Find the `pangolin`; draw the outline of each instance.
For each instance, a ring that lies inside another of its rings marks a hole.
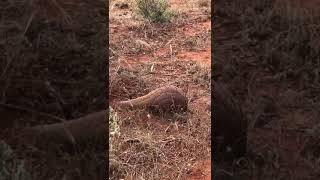
[[[188,101],[187,97],[183,94],[182,90],[177,87],[172,85],[168,85],[168,86],[161,87],[156,89],[145,95],[137,98],[125,101],[120,101],[118,105],[122,108],[145,108],[154,112],[170,113],[186,111],[188,106]]]
[[[105,141],[107,130],[107,113],[106,109],[101,111],[95,112],[79,118],[70,120],[66,120],[65,122],[58,122],[53,124],[39,125],[31,127],[24,128],[20,133],[23,138],[23,140],[29,143],[36,143],[39,147],[43,147],[47,148],[47,143],[52,142],[66,145],[66,147],[70,148],[69,145],[82,144],[86,142],[94,141],[98,140],[101,141]]]

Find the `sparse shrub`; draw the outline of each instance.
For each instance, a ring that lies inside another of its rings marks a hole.
[[[209,1],[207,0],[199,0],[198,3],[199,7],[205,7],[209,6]]]
[[[166,22],[170,21],[171,17],[173,16],[173,12],[169,11],[169,5],[167,1],[168,0],[135,0],[138,14],[142,15],[144,18],[152,22]]]

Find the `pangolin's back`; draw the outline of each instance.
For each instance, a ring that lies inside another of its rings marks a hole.
[[[186,110],[187,108],[188,100],[183,93],[182,90],[175,86],[169,85],[171,86],[166,86],[159,88],[156,89],[145,95],[131,100],[118,102],[120,103],[119,104],[122,108],[126,107],[137,108],[147,108],[152,110],[161,111],[165,112],[175,110],[173,111],[180,110]]]

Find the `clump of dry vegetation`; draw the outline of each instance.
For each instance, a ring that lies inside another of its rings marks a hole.
[[[194,83],[201,85],[208,89],[210,89],[211,85],[211,72],[210,68],[204,67],[199,66],[198,64],[190,63],[190,65],[187,70],[187,74],[191,76]]]
[[[211,5],[210,2],[211,1],[205,0],[199,0],[198,3],[199,6],[202,7],[207,7]]]
[[[116,175],[118,179],[121,174],[122,176],[121,169],[118,167],[121,165],[117,164],[117,163],[114,158],[115,158],[115,153],[116,149],[113,146],[114,142],[120,135],[120,124],[121,122],[117,114],[112,107],[109,107],[109,148],[109,152],[108,150],[109,156],[109,177],[111,177],[115,178]],[[113,178],[108,178],[111,179]]]
[[[111,154],[111,158],[114,151],[114,149],[112,147],[112,141],[119,136],[120,136],[120,123],[121,123],[120,119],[119,119],[117,114],[112,107],[109,107],[109,139],[109,154]]]
[[[138,14],[142,15],[144,18],[152,22],[169,22],[173,15],[173,12],[169,10],[169,5],[167,1],[168,0],[135,0],[135,2]]]

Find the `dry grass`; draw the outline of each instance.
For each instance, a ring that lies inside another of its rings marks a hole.
[[[166,0],[135,0],[136,9],[137,13],[141,15],[146,19],[152,22],[157,23],[167,22],[171,19],[173,14],[172,13],[168,8],[169,8],[168,1]]]
[[[70,154],[57,149],[57,151],[36,148],[27,144],[16,144],[11,141],[12,137],[17,134],[15,128],[56,122],[58,120],[38,115],[45,113],[67,119],[76,118],[93,111],[104,109],[105,101],[105,96],[102,91],[105,87],[105,51],[102,47],[106,47],[105,30],[106,25],[105,18],[105,9],[104,2],[89,2],[66,1],[68,2],[45,0],[15,0],[1,2],[0,25],[0,60],[0,90],[1,112],[5,112],[6,118],[1,121],[1,128],[9,128],[1,132],[1,138],[11,144],[17,158],[24,160],[26,169],[30,174],[32,179],[67,179],[83,177],[90,179],[98,179],[105,176],[105,149],[94,143],[85,150],[81,149],[76,154]],[[3,106],[10,103],[9,108]]]
[[[207,120],[202,119],[203,116],[195,112],[177,116],[170,119],[164,119],[151,115],[143,111],[132,111],[126,112],[118,110],[120,126],[120,132],[121,136],[114,139],[110,142],[114,150],[109,153],[111,154],[110,163],[111,167],[110,171],[111,175],[111,179],[117,179],[127,177],[150,179],[183,179],[185,174],[189,171],[193,163],[201,157],[206,158],[210,153],[210,127]],[[111,97],[118,95],[120,99],[126,97],[131,98],[139,96],[147,93],[146,89],[152,89],[150,84],[145,86],[135,82],[144,82],[138,73],[131,73],[131,80],[126,83],[119,83],[128,77],[129,72],[124,71],[111,82],[113,89],[118,90],[127,89],[121,93],[114,91],[110,92]],[[195,73],[189,72],[195,84],[204,84],[206,88],[209,88],[208,72],[204,71],[201,73]],[[182,84],[187,83],[182,81],[177,84]],[[209,118],[209,114],[204,117]]]
[[[74,21],[69,25],[64,25],[51,19],[45,15],[39,14],[30,19],[35,10],[32,6],[28,6],[29,1],[18,1],[10,7],[16,8],[15,13],[20,16],[5,16],[12,13],[13,9],[3,10],[2,25],[6,24],[6,28],[1,28],[1,33],[4,38],[1,45],[2,47],[1,55],[7,61],[1,61],[1,79],[0,83],[3,85],[0,91],[3,103],[13,101],[13,97],[28,97],[23,105],[19,101],[19,105],[31,106],[40,111],[51,111],[48,109],[43,109],[44,104],[54,104],[57,102],[62,106],[66,103],[76,104],[83,100],[82,106],[88,102],[86,98],[76,99],[76,96],[86,97],[85,93],[91,87],[90,96],[98,96],[102,93],[93,89],[102,89],[104,85],[100,83],[104,78],[103,66],[104,62],[97,59],[103,59],[104,52],[101,48],[104,42],[100,38],[104,32],[100,28],[88,29],[87,25],[96,23],[94,21],[82,24],[83,32],[75,29],[79,25]],[[36,93],[43,92],[42,96],[46,96],[48,101],[44,103]],[[91,36],[92,40],[86,40],[84,36]],[[89,45],[92,50],[85,50]],[[83,64],[90,65],[84,69]],[[82,111],[87,107],[81,107]],[[53,113],[61,114],[61,111]],[[85,76],[87,78],[78,78]],[[26,90],[21,92],[22,88]],[[50,93],[54,93],[53,97]],[[80,8],[79,6],[74,6]]]
[[[180,58],[179,54],[187,50],[192,51],[197,55],[210,46],[210,34],[202,30],[198,36],[188,37],[180,32],[179,28],[188,27],[191,23],[198,24],[199,19],[188,19],[188,9],[179,12],[179,16],[172,18],[170,23],[157,24],[149,23],[134,17],[134,11],[113,9],[110,13],[111,24],[110,45],[113,53],[110,57],[110,65],[109,69],[110,75],[109,81],[111,86],[109,97],[111,98],[111,105],[117,113],[119,121],[120,136],[114,138],[111,142],[113,149],[110,153],[110,169],[111,179],[186,179],[196,162],[209,159],[211,150],[210,124],[210,113],[208,105],[210,94],[210,68],[201,66],[194,62],[199,59],[193,57]],[[180,87],[187,95],[190,101],[188,112],[168,117],[155,116],[143,110],[126,110],[118,108],[116,103],[121,100],[133,98],[146,94],[152,90],[167,84],[170,84]],[[176,5],[170,0],[170,10],[177,12]],[[208,18],[203,19],[205,12],[201,11],[200,15],[196,14],[194,18],[200,17],[203,22]],[[189,38],[198,43],[193,48],[187,42]],[[140,40],[146,43],[135,43]],[[121,14],[127,14],[125,19]]]
[[[270,179],[279,178],[305,178],[316,179],[320,176],[317,172],[319,167],[314,160],[320,157],[315,151],[318,140],[310,139],[305,131],[319,123],[317,119],[318,113],[317,107],[319,103],[316,92],[319,87],[318,73],[319,45],[319,30],[320,18],[319,13],[314,10],[299,7],[288,1],[280,1],[281,3],[271,0],[267,0],[251,2],[244,0],[230,2],[226,1],[217,3],[214,34],[215,41],[214,48],[214,63],[215,69],[214,78],[218,81],[225,82],[243,105],[244,110],[250,122],[249,135],[249,151],[247,157],[240,159],[228,164],[220,164],[216,168],[224,169],[237,177],[245,179],[250,178]],[[308,151],[308,159],[303,152]]]
[[[157,119],[157,121],[162,121],[162,124],[157,123],[147,118],[147,114],[144,112],[129,112],[124,114],[122,111],[120,119],[121,124],[128,124],[121,127],[121,136],[113,140],[110,144],[112,144],[114,150],[110,152],[113,156],[110,160],[111,166],[118,166],[111,170],[111,179],[117,179],[131,176],[136,178],[153,179],[183,179],[183,175],[185,175],[198,157],[206,157],[210,152],[208,145],[210,142],[210,138],[206,122],[201,122],[200,115],[196,114],[192,115],[184,115],[188,122],[184,123],[177,121],[177,117],[170,120],[174,122],[164,122],[169,120],[167,119]],[[141,121],[150,122],[143,126]],[[137,122],[133,122],[139,119],[144,119]],[[154,119],[155,117],[150,116]]]

